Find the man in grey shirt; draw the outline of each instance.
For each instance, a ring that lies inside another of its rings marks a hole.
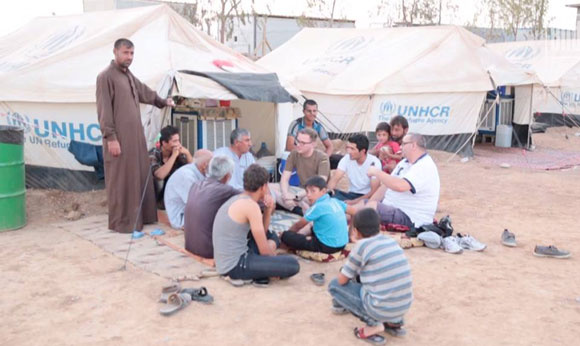
[[[231,197],[242,192],[227,184],[232,175],[234,168],[234,162],[230,157],[222,156],[214,156],[209,163],[209,177],[202,181],[196,183],[190,188],[184,215],[184,226],[185,248],[192,253],[205,258],[213,258],[212,228],[215,216],[219,208]]]

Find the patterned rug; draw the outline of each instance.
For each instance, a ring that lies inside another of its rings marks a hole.
[[[77,221],[58,224],[57,227],[74,234],[94,244],[104,250],[130,263],[137,267],[165,278],[179,281],[190,280],[198,280],[205,277],[214,276],[209,265],[205,264],[202,259],[187,252],[184,248],[185,241],[183,231],[173,229],[161,223],[145,226],[143,231],[148,234],[140,239],[134,239],[131,245],[131,234],[122,234],[108,230],[108,215],[99,215],[81,219]],[[286,230],[299,219],[297,215],[278,210],[272,215],[270,229],[278,233]],[[156,229],[163,229],[166,235],[154,237],[147,235]]]

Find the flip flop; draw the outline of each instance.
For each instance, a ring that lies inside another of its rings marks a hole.
[[[185,293],[190,295],[192,300],[200,302],[205,304],[209,304],[213,303],[214,299],[211,295],[209,295],[207,290],[204,286],[200,288],[185,288],[180,291],[180,293]]]
[[[382,336],[377,334],[369,335],[368,336],[364,334],[364,328],[354,328],[354,333],[355,337],[359,339],[370,343],[376,345],[385,345],[386,343],[386,339]]]
[[[325,274],[323,273],[315,273],[310,276],[310,278],[316,286],[323,286],[325,283]]]
[[[187,306],[191,301],[191,295],[184,293],[174,293],[169,296],[167,300],[167,304],[160,309],[160,314],[167,316],[171,315]]]
[[[169,284],[162,287],[162,290],[161,295],[159,299],[159,302],[163,303],[167,303],[168,299],[168,298],[171,294],[178,293],[180,292],[181,288],[180,284],[178,282],[174,282]]]
[[[160,236],[165,234],[166,233],[162,230],[160,229],[156,229],[150,233],[150,236]]]
[[[405,336],[407,333],[406,329],[402,328],[402,324],[392,324],[385,322],[386,323],[383,323],[385,332],[392,336],[399,337]]]

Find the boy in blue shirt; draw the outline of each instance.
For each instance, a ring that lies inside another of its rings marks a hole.
[[[282,233],[281,240],[288,248],[296,250],[305,250],[332,254],[342,250],[349,241],[349,237],[346,217],[345,213],[348,208],[355,209],[343,202],[331,197],[327,194],[326,182],[321,176],[315,176],[310,178],[306,181],[305,186],[307,197],[312,206],[308,210],[303,217],[292,226],[289,230]],[[308,226],[311,221],[313,223],[312,232]]]

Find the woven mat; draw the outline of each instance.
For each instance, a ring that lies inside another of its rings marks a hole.
[[[154,237],[147,235],[139,239],[134,239],[129,253],[128,261],[137,267],[168,279],[191,280],[198,280],[206,276],[207,271],[212,269],[205,264],[183,253],[185,241],[183,232],[171,228],[163,224],[145,225],[143,232],[148,234],[158,228],[165,231],[166,235]],[[96,245],[105,251],[125,260],[131,239],[131,234],[122,234],[108,230],[108,215],[98,215],[85,218],[72,222],[64,222],[55,226],[74,234]],[[300,216],[281,211],[276,211],[271,218],[271,230],[278,233],[288,229]]]

